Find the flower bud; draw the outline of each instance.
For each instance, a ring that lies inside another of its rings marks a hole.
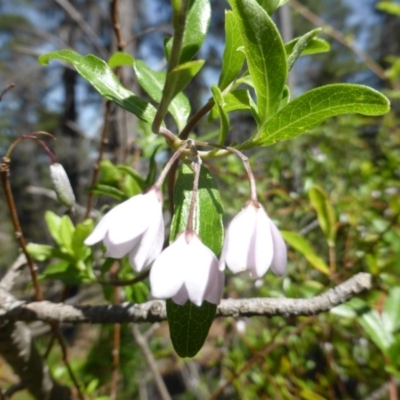
[[[58,199],[61,203],[70,209],[74,208],[75,201],[75,197],[68,177],[64,168],[61,164],[57,163],[53,163],[55,164],[50,165],[50,172],[52,183]]]

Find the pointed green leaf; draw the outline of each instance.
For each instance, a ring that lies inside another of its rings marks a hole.
[[[320,272],[326,275],[330,275],[330,271],[328,266],[323,259],[322,259],[315,253],[310,244],[304,237],[294,232],[285,231],[281,231],[282,235],[284,239],[289,245],[302,254],[313,267]]]
[[[374,310],[370,309],[367,311],[362,313],[357,317],[358,321],[370,338],[381,351],[386,355],[389,351],[391,346],[394,344],[395,340],[393,336],[390,332],[386,330],[380,315]]]
[[[72,64],[80,75],[88,81],[101,95],[117,104],[126,110],[134,114],[143,121],[150,123],[153,121],[156,110],[152,105],[123,87],[107,63],[93,55],[82,56],[69,49],[61,50],[46,54],[39,57],[39,62],[43,64],[48,64],[51,59],[58,59]]]
[[[400,18],[400,4],[388,2],[389,1],[382,1],[376,5],[376,7],[378,10],[386,12],[396,16],[399,16]]]
[[[230,124],[228,115],[224,107],[224,100],[222,94],[220,90],[217,86],[213,85],[211,88],[214,100],[214,101],[217,106],[219,113],[221,122],[220,127],[218,141],[217,143],[221,145],[225,143],[229,130]]]
[[[280,141],[286,140],[304,133],[321,124],[324,120],[336,115],[354,113],[373,116],[386,114],[390,109],[390,105],[389,101],[385,96],[371,88],[362,85],[350,84],[333,84],[314,89],[307,92],[289,103],[262,126],[258,132],[258,138],[255,142],[260,145],[268,145]]]
[[[206,36],[209,26],[211,18],[211,6],[209,0],[191,0],[189,11],[187,15],[185,30],[183,38],[179,62],[181,64],[191,60],[199,50]],[[166,41],[165,50],[167,58],[169,60],[172,46],[172,37]]]
[[[134,62],[134,58],[130,54],[118,51],[117,51],[110,57],[108,61],[108,66],[109,64],[110,68],[114,68],[126,65],[131,66],[133,66]]]
[[[127,195],[122,191],[112,186],[100,184],[96,184],[96,185],[89,188],[89,190],[96,194],[102,195],[106,195],[122,201],[127,199]]]
[[[171,340],[177,353],[182,357],[193,357],[201,348],[207,336],[210,327],[215,317],[217,306],[204,301],[200,308],[188,301],[184,306],[180,306],[167,299],[167,314],[170,327]],[[218,189],[214,180],[206,168],[202,166],[199,183],[198,202],[196,207],[195,230],[203,242],[207,246],[218,256],[222,248],[223,238],[223,225],[222,218],[223,210]],[[173,241],[177,234],[186,228],[193,184],[194,173],[185,163],[180,170],[174,190],[174,196],[175,212],[171,226],[170,240]]]
[[[253,80],[257,97],[257,104],[260,120],[263,121],[273,116],[279,107],[287,75],[287,67],[286,54],[281,37],[274,23],[263,8],[254,0],[229,0],[235,14],[237,16],[244,45],[248,67]]]
[[[233,111],[242,110],[251,110],[250,101],[250,95],[248,90],[243,89],[239,89],[228,93],[223,96],[223,108],[227,114]],[[219,117],[219,110],[216,104],[212,109],[209,116],[209,121],[212,121]]]
[[[290,71],[296,61],[307,47],[308,47],[315,37],[321,30],[321,28],[318,28],[311,31],[299,38],[295,39],[287,45],[285,45],[285,50],[287,54],[290,48],[293,43],[294,45],[288,57],[287,64],[288,62],[288,70]]]
[[[223,91],[228,85],[234,81],[244,65],[245,56],[242,38],[238,33],[239,29],[239,25],[235,15],[232,11],[228,10],[225,13],[225,47],[222,62],[222,68],[218,86]]]
[[[330,51],[330,44],[326,40],[319,38],[313,37],[302,50],[299,55],[302,56],[328,52]],[[296,38],[291,41],[285,44],[285,48],[288,58],[292,55],[295,48],[297,44],[301,38]]]
[[[334,245],[336,236],[336,223],[337,221],[335,212],[328,195],[324,190],[324,189],[317,185],[314,185],[309,192],[309,196],[311,203],[317,212],[317,216],[319,224],[327,240],[329,245]]]
[[[137,78],[140,85],[155,102],[160,103],[162,97],[162,93],[165,82],[166,74],[165,72],[158,72],[151,70],[142,60],[135,60],[134,67]],[[178,127],[179,131],[185,126],[190,113],[190,104],[186,96],[180,91],[171,102],[168,108],[169,111],[173,117]]]
[[[61,218],[60,233],[63,247],[66,249],[69,254],[73,255],[72,244],[72,237],[75,231],[75,228],[69,216],[65,215]]]
[[[156,157],[162,145],[158,145],[153,151],[149,159],[149,169],[144,186],[145,187],[149,187],[154,184],[156,179],[157,173],[157,166]]]
[[[52,246],[40,244],[32,243],[27,244],[27,249],[29,253],[34,260],[42,262],[49,259],[54,258],[64,258],[70,259],[70,257],[65,257],[65,254],[61,253],[62,252],[58,249],[52,247]]]
[[[51,211],[46,211],[45,214],[45,220],[48,227],[50,233],[52,237],[59,246],[62,244],[62,240],[60,232],[61,224],[61,218],[53,212]]]
[[[71,242],[72,251],[74,255],[76,260],[83,260],[90,254],[90,250],[83,242],[90,234],[93,230],[94,227],[93,220],[89,219],[77,224],[77,225],[73,234]]]
[[[382,314],[382,319],[384,323],[385,327],[388,331],[393,333],[396,331],[400,330],[400,287],[392,287],[389,291],[389,293],[385,301]]]

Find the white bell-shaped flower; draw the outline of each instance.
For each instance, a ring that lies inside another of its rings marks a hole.
[[[287,260],[287,249],[282,237],[278,229],[268,216],[263,207],[257,202],[251,200],[238,215],[234,217],[229,226],[226,234],[223,248],[219,264],[220,270],[224,270],[226,265],[234,273],[238,273],[247,269],[253,277],[258,278],[264,275],[270,267],[276,275],[282,275],[285,273]]]
[[[121,258],[129,253],[129,259],[132,266],[136,271],[140,271],[145,267],[151,264],[160,253],[162,249],[164,240],[164,225],[162,209],[162,194],[160,190],[154,186],[147,193],[137,195],[113,208],[103,217],[84,243],[90,246],[102,240],[106,250],[105,257]]]
[[[204,245],[196,233],[191,231],[184,231],[179,234],[174,242],[161,253],[152,266],[150,273],[151,292],[154,297],[165,299],[170,298],[179,305],[183,305],[189,300],[196,305],[200,307],[204,300],[214,304],[219,304],[222,294],[224,283],[224,273],[218,269],[218,259],[210,249]]]

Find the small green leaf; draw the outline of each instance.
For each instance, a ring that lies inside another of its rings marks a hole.
[[[108,61],[108,66],[109,64],[110,68],[114,68],[126,65],[131,66],[133,66],[134,62],[134,58],[130,54],[118,51],[117,51],[110,57]]]
[[[158,103],[160,103],[162,95],[162,91],[165,83],[166,73],[164,72],[156,72],[152,70],[141,60],[135,60],[134,67],[138,81],[141,86],[152,99]],[[169,111],[173,117],[178,127],[179,131],[185,126],[190,113],[190,104],[186,96],[181,92],[176,95],[176,96],[171,102],[168,108]]]
[[[60,232],[60,234],[62,242],[62,246],[66,249],[68,253],[72,255],[73,254],[72,245],[72,237],[75,231],[75,228],[69,216],[68,215],[64,215],[61,219]]]
[[[30,243],[27,245],[27,249],[32,258],[36,261],[42,262],[51,258],[66,258],[70,259],[68,256],[66,257],[65,254],[61,253],[61,251],[48,245]]]
[[[387,330],[393,333],[396,331],[400,330],[400,287],[392,287],[389,291],[388,297],[385,300],[382,315],[382,319]]]
[[[250,74],[252,76],[257,98],[257,104],[260,121],[264,121],[273,116],[279,107],[288,71],[287,66],[286,54],[281,37],[274,23],[263,8],[254,0],[228,0],[231,6],[238,19]]]
[[[86,272],[81,270],[77,269],[74,265],[67,261],[61,261],[59,262],[48,266],[40,276],[40,279],[56,279],[61,281],[65,284],[72,285],[78,285],[84,283],[88,283],[93,281]]]
[[[374,310],[370,309],[367,311],[362,313],[357,317],[358,321],[370,338],[381,351],[386,355],[390,349],[390,347],[394,344],[395,340],[393,336],[390,332],[386,330],[382,320],[379,314]]]
[[[225,13],[225,37],[226,35],[225,47],[222,62],[222,69],[218,85],[222,92],[230,83],[232,83],[235,79],[240,72],[243,66],[245,58],[243,43],[240,35],[238,35],[239,27],[237,19],[235,15],[232,11],[228,10]]]
[[[309,91],[292,101],[261,126],[257,134],[257,139],[252,143],[260,145],[269,145],[279,141],[286,140],[304,133],[321,124],[324,120],[336,115],[354,113],[373,116],[386,114],[390,109],[390,105],[389,101],[385,96],[371,88],[362,85],[350,84],[333,84],[314,89]]]
[[[93,55],[82,56],[72,50],[66,49],[45,54],[39,57],[40,64],[48,64],[51,59],[58,59],[72,64],[80,75],[84,78],[104,97],[114,102],[126,110],[134,114],[140,119],[151,124],[154,118],[156,110],[152,105],[123,87],[107,63]]]
[[[337,221],[335,212],[328,195],[320,186],[314,185],[309,192],[309,196],[311,203],[317,212],[317,216],[319,224],[326,238],[329,245],[334,245],[336,236],[336,223]]]
[[[228,93],[224,95],[223,100],[223,108],[227,114],[228,113],[239,110],[251,110],[250,101],[250,94],[248,90],[243,89],[239,89]],[[216,104],[212,109],[209,116],[209,121],[212,121],[219,117],[219,109]]]
[[[311,31],[299,38],[297,38],[285,45],[285,50],[288,56],[288,70],[290,71],[294,64],[301,54],[305,53],[308,49],[313,47],[312,44],[314,40],[316,35],[321,32],[321,28],[318,28]],[[314,42],[314,49],[316,47]],[[316,42],[319,44],[321,42]],[[327,51],[329,50],[329,45]]]
[[[225,143],[229,130],[230,124],[228,115],[224,107],[224,100],[222,94],[220,90],[215,84],[211,88],[215,104],[216,104],[219,111],[221,123],[220,122],[220,127],[218,140],[218,144],[222,145]]]
[[[135,180],[142,189],[144,188],[144,181],[143,179],[138,172],[131,167],[126,165],[118,165],[117,168],[118,170],[123,172],[128,175],[134,180]]]
[[[215,317],[216,305],[204,301],[200,308],[188,301],[184,306],[180,306],[167,299],[167,315],[170,327],[171,340],[177,353],[182,357],[192,357],[200,350],[207,336],[210,327]],[[197,208],[194,228],[203,242],[207,246],[218,256],[222,248],[223,238],[223,225],[222,218],[223,210],[218,189],[214,180],[206,168],[202,166],[200,175]],[[186,229],[193,184],[194,173],[185,163],[181,168],[174,189],[174,195],[175,213],[171,225],[170,241],[172,242],[178,233]]]
[[[400,17],[400,4],[388,2],[389,1],[382,1],[376,5],[376,8],[381,11],[383,11],[396,16]]]
[[[290,94],[290,89],[286,84],[282,94],[282,97],[279,110],[280,109],[284,108],[289,102],[290,101],[290,97],[291,93]]]
[[[284,239],[289,245],[302,254],[313,267],[320,272],[326,275],[330,275],[330,271],[328,266],[323,259],[322,259],[315,253],[310,244],[304,237],[294,232],[285,231],[281,231],[282,235]]]
[[[186,24],[182,44],[179,62],[181,64],[191,60],[199,50],[206,36],[209,26],[211,18],[211,6],[209,0],[192,0],[190,6],[186,19]],[[167,59],[169,59],[172,46],[172,37],[166,41],[165,50]]]
[[[89,188],[89,190],[96,194],[101,195],[106,195],[114,198],[121,201],[126,200],[128,197],[123,191],[111,186],[107,185],[100,184],[96,184],[96,185]]]
[[[55,241],[59,246],[62,244],[62,240],[60,232],[61,224],[61,218],[51,211],[46,211],[45,214],[45,220],[51,235]]]
[[[144,187],[148,187],[154,184],[156,179],[157,174],[157,170],[156,155],[157,155],[159,150],[163,145],[158,145],[154,150],[151,155],[149,159],[149,170],[145,183]]]
[[[83,242],[89,235],[93,230],[93,220],[89,219],[82,222],[77,225],[73,234],[71,242],[72,251],[74,255],[76,260],[83,260],[87,258],[91,251]]]

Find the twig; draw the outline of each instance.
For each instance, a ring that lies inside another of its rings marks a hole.
[[[20,254],[4,276],[0,281],[0,285],[3,289],[7,291],[11,291],[13,288],[20,273],[23,268],[27,263],[27,260],[25,255],[24,254]]]
[[[290,6],[298,12],[306,19],[315,25],[323,28],[326,33],[348,48],[359,57],[372,72],[382,80],[386,80],[387,78],[385,71],[369,54],[363,51],[358,49],[339,31],[315,14],[313,12],[296,0],[290,0]]]
[[[123,50],[126,45],[123,39],[122,35],[121,26],[119,21],[118,12],[118,0],[112,0],[111,5],[111,13],[113,29],[117,39],[117,46],[119,51],[123,51]]]
[[[105,148],[108,142],[107,135],[108,137],[108,130],[109,120],[111,112],[111,101],[107,99],[105,109],[105,116],[102,130],[100,147],[99,150],[99,154],[96,163],[93,167],[93,174],[92,178],[91,187],[92,187],[96,184],[99,172],[99,167],[103,157],[105,150]],[[92,191],[90,191],[88,197],[85,218],[86,219],[90,217],[93,201],[94,196]]]
[[[214,105],[215,104],[213,99],[210,99],[199,111],[190,118],[186,125],[182,130],[179,136],[179,138],[183,140],[187,139],[191,131],[198,121],[212,109]]]
[[[55,0],[70,16],[87,36],[95,47],[98,52],[100,53],[103,58],[107,58],[108,53],[107,49],[103,45],[97,34],[85,20],[80,12],[67,0]]]
[[[235,379],[236,379],[243,373],[249,369],[255,364],[261,360],[267,355],[277,348],[286,344],[291,337],[301,332],[304,328],[315,320],[314,318],[310,318],[300,324],[293,330],[286,335],[280,340],[276,342],[269,343],[266,347],[257,353],[241,368],[236,372],[233,375],[230,379],[221,386],[210,396],[209,400],[214,400],[219,398],[226,388],[232,384]]]
[[[10,90],[16,86],[14,83],[12,83],[8,85],[1,91],[0,96],[0,102],[1,102],[4,95]]]
[[[0,290],[0,321],[6,319],[25,321],[32,321],[39,320],[47,322],[92,323],[117,323],[140,322],[158,322],[166,320],[166,310],[165,301],[159,300],[153,300],[142,304],[124,303],[120,305],[80,306],[75,306],[45,301],[28,303],[21,301],[12,301],[2,296]],[[286,317],[295,316],[306,316],[315,315],[327,311],[343,303],[361,292],[371,289],[372,285],[372,276],[367,273],[358,273],[346,281],[320,295],[307,299],[271,298],[232,299],[222,300],[217,309],[216,317],[231,317],[235,318],[257,316],[282,316]]]
[[[142,281],[146,279],[149,275],[150,271],[148,270],[142,273],[136,277],[132,279],[128,280],[119,280],[116,278],[111,277],[109,281],[99,279],[97,282],[104,285],[121,286],[128,286],[133,285]]]
[[[155,383],[159,393],[162,400],[171,400],[171,398],[158,368],[156,362],[147,342],[146,338],[142,335],[137,325],[132,323],[132,332],[136,342],[140,348],[152,373]]]

